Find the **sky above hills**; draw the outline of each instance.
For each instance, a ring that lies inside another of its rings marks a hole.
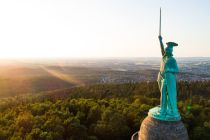
[[[206,57],[210,57],[210,19],[209,0],[190,0],[186,1],[180,0],[95,0],[8,0],[6,1],[0,1],[0,58],[39,57],[158,57],[161,55],[158,41],[159,21],[159,8],[162,7],[162,34],[164,42],[173,41],[177,42],[179,46],[173,50],[176,57],[195,57],[199,56]]]

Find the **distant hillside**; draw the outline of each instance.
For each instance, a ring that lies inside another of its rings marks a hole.
[[[0,60],[0,97],[6,97],[19,95],[23,94],[43,92],[47,91],[58,90],[66,89],[75,87],[99,84],[115,84],[128,83],[151,82],[156,81],[158,72],[159,72],[160,58],[147,58],[113,59],[108,59],[75,59],[73,60],[69,59],[47,60],[14,60],[8,61],[4,60]],[[177,60],[179,64],[180,72],[177,76],[178,81],[206,81],[210,80],[210,63],[209,58],[178,58]]]

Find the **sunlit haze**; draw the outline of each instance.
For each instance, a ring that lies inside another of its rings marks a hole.
[[[189,1],[178,0],[174,1],[170,0],[5,0],[0,2],[0,58],[42,57],[91,57],[160,57],[160,51],[158,39],[159,23],[159,8],[162,7],[162,34],[164,42],[171,41],[177,42],[179,46],[173,50],[176,57],[210,57],[210,19],[209,10],[210,0],[187,0]]]

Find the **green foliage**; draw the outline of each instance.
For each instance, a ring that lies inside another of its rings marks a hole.
[[[134,132],[138,131],[142,120],[147,116],[148,110],[154,106],[159,104],[159,91],[155,82],[149,83],[145,82],[143,83],[126,84],[116,85],[112,84],[108,85],[96,85],[71,89],[59,90],[59,91],[43,93],[36,96],[28,96],[8,98],[1,99],[0,112],[0,139],[4,140],[8,139],[15,140],[23,139],[30,140],[108,140],[128,140]],[[194,86],[199,88],[204,85],[210,87],[204,82],[200,85],[195,85],[195,83],[190,83],[182,82],[178,84],[179,90],[179,99],[178,106],[181,113],[182,119],[188,130],[189,135],[191,140],[210,139],[210,101],[207,95],[208,91],[206,90],[204,96],[200,93],[195,94],[190,88],[188,93],[187,86],[194,89]],[[185,96],[183,90],[187,91]],[[200,89],[196,89],[196,91],[200,91]]]

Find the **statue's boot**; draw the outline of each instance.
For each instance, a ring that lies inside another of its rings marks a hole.
[[[161,91],[160,106],[160,115],[165,115],[166,114],[167,102],[167,95],[166,84],[164,80],[162,80],[161,87]]]
[[[169,104],[168,105],[169,107],[167,111],[167,117],[172,118],[180,118],[180,116],[177,106],[176,93],[172,91],[169,90],[168,95],[168,102]]]

